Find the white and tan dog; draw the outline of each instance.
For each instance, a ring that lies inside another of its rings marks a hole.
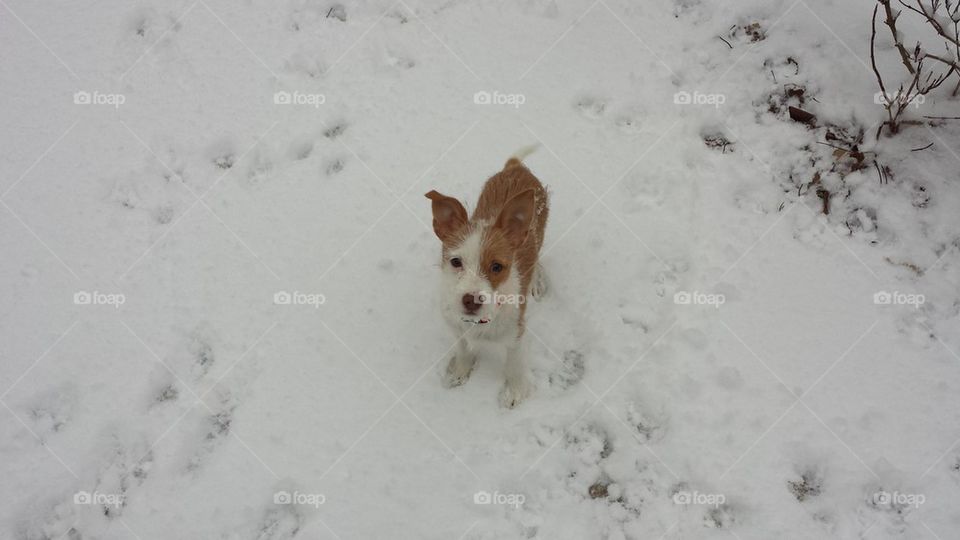
[[[547,191],[521,160],[535,148],[528,148],[509,159],[502,170],[487,180],[472,216],[468,219],[464,206],[457,200],[434,191],[425,194],[432,201],[433,229],[442,243],[442,284],[441,311],[458,338],[455,352],[446,369],[445,382],[450,388],[467,381],[475,362],[481,344],[499,345],[506,355],[505,385],[500,395],[501,405],[512,408],[528,395],[530,391],[520,349],[528,293],[537,298],[546,292],[546,280],[538,260],[548,214]]]

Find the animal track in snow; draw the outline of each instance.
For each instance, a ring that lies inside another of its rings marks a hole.
[[[624,114],[617,117],[615,124],[622,132],[630,134],[640,133],[641,129],[639,118]]]
[[[635,428],[637,437],[644,442],[653,442],[662,440],[665,435],[667,420],[666,415],[662,412],[653,412],[649,408],[641,406],[635,403],[629,403],[627,409],[627,421],[629,425]]]
[[[575,104],[575,108],[585,117],[592,119],[598,119],[602,117],[606,108],[606,103],[600,99],[588,96],[585,96],[578,99]]]
[[[337,138],[345,132],[348,126],[345,122],[340,122],[331,126],[323,132],[324,137],[332,140]]]
[[[787,485],[789,490],[799,502],[803,502],[811,497],[815,497],[821,494],[823,478],[814,470],[808,469],[801,473],[799,480],[788,480]]]
[[[71,413],[77,404],[76,390],[72,387],[63,386],[35,398],[34,404],[29,409],[29,417],[35,426],[34,430],[40,437],[42,441],[46,440],[45,434],[52,434],[63,430],[71,421]]]
[[[113,494],[117,495],[117,504],[102,504],[103,515],[110,519],[120,516],[127,503],[128,498],[127,494],[132,488],[142,485],[149,475],[153,465],[154,457],[153,452],[143,444],[137,444],[130,448],[115,436],[112,440],[113,447],[108,461],[97,474],[96,483],[94,487],[94,492]]]
[[[558,388],[564,390],[578,383],[582,378],[585,372],[584,357],[583,353],[577,350],[568,350],[563,353],[561,364],[557,370],[551,373],[548,377],[548,381],[550,385]]]
[[[311,156],[315,147],[314,141],[307,138],[293,144],[291,148],[292,159],[296,161],[305,160]]]
[[[587,463],[597,463],[611,454],[613,450],[613,445],[604,427],[596,423],[581,423],[569,430],[564,440],[564,447],[578,456],[581,461]]]
[[[206,375],[216,360],[215,354],[212,346],[210,343],[211,339],[207,330],[198,327],[193,332],[190,338],[188,348],[193,357],[192,368],[195,374],[198,379]]]
[[[327,176],[332,176],[337,174],[343,170],[344,166],[344,162],[339,158],[335,158],[326,165],[325,172]]]
[[[716,507],[710,508],[706,513],[703,522],[705,527],[709,528],[724,529],[728,529],[736,523],[736,518],[732,508],[726,504],[722,504]]]
[[[200,468],[209,454],[213,453],[216,448],[230,433],[235,405],[227,403],[223,403],[219,411],[205,417],[204,423],[201,427],[202,438],[198,448],[189,461],[186,467],[188,471],[195,472]]]
[[[387,56],[386,62],[389,66],[406,70],[406,69],[410,69],[416,66],[416,61],[408,57],[396,55],[391,53],[390,52]]]

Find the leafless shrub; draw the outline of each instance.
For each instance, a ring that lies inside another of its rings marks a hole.
[[[877,97],[878,103],[883,104],[888,119],[880,125],[877,132],[878,138],[885,125],[891,135],[898,133],[903,123],[921,123],[917,121],[907,121],[903,117],[909,106],[922,103],[927,95],[953,77],[959,79],[952,93],[955,97],[960,89],[960,11],[960,0],[897,0],[900,6],[921,17],[924,22],[935,31],[944,48],[944,53],[934,53],[922,46],[918,39],[912,50],[905,45],[903,36],[896,23],[904,11],[893,7],[892,0],[879,0],[873,11],[871,33],[871,64],[881,90]],[[890,92],[876,64],[876,52],[877,16],[882,6],[884,12],[883,21],[888,28],[901,61],[908,75],[905,82],[901,82],[895,93]]]

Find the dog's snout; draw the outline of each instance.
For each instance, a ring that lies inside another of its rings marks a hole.
[[[481,293],[465,293],[462,298],[462,302],[465,312],[469,314],[475,314],[481,307],[483,299]]]

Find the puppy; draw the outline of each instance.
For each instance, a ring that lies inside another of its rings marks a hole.
[[[546,292],[546,279],[538,259],[548,215],[547,191],[521,160],[535,148],[528,148],[509,158],[502,170],[487,180],[472,216],[468,217],[466,209],[458,200],[434,191],[425,194],[432,202],[433,228],[442,245],[441,272],[442,276],[441,309],[443,316],[458,338],[455,351],[445,371],[445,382],[448,387],[458,386],[466,381],[472,371],[480,344],[493,344],[506,351],[505,384],[500,394],[500,403],[512,409],[530,393],[520,349],[528,293],[538,299]]]

